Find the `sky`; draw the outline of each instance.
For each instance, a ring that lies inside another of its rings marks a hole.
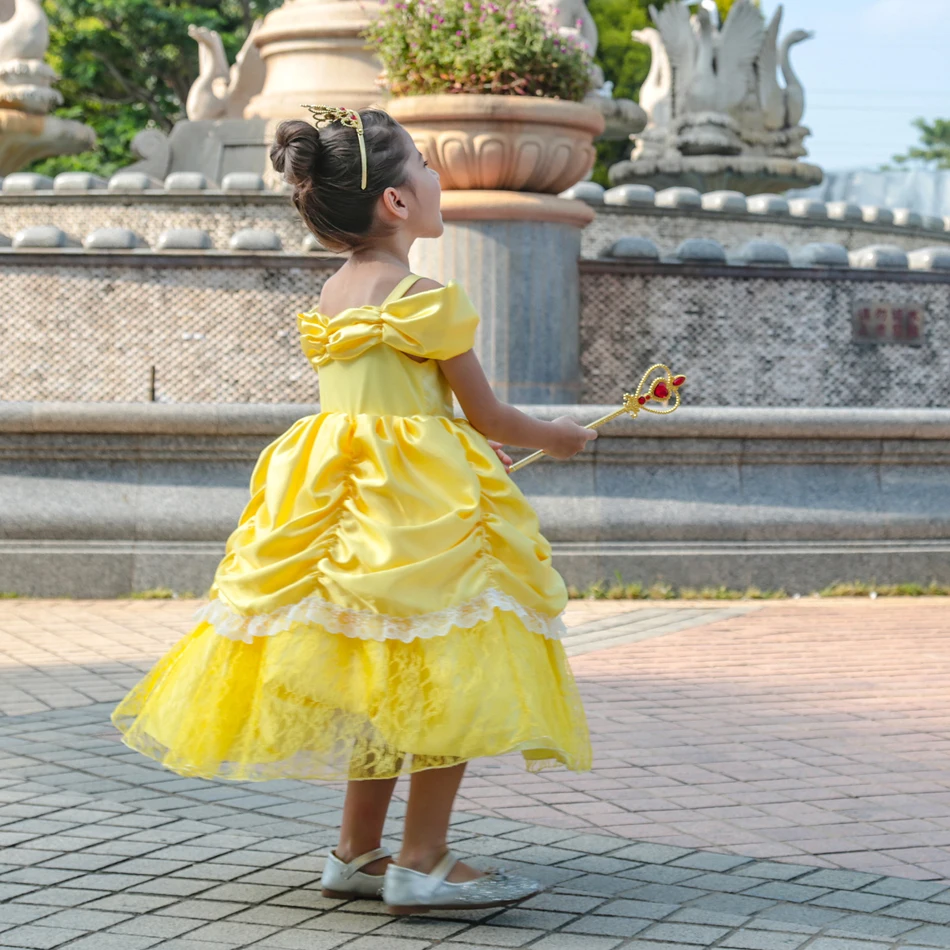
[[[910,124],[915,117],[950,118],[950,0],[785,0],[781,35],[798,28],[817,32],[815,38],[792,47],[790,59],[805,88],[806,108],[803,123],[814,133],[805,142],[811,160],[828,171],[879,167],[918,141],[918,132]],[[769,19],[778,4],[773,0],[762,0],[762,9]]]

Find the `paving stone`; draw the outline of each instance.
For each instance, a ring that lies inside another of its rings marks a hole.
[[[629,862],[602,856],[586,855],[580,858],[564,862],[563,867],[580,870],[591,873],[608,875],[631,869],[632,862]]]
[[[130,889],[134,893],[165,895],[180,897],[191,896],[216,886],[218,882],[209,880],[176,878],[156,878]]]
[[[815,907],[811,905],[778,904],[759,913],[759,918],[769,918],[773,920],[801,924],[820,928],[840,919],[845,916],[842,912],[826,908]]]
[[[14,883],[0,882],[0,901],[9,900],[23,894],[29,893],[37,889],[37,885],[17,884]]]
[[[772,881],[766,884],[759,885],[745,892],[749,896],[754,896],[799,903],[809,901],[828,892],[826,888],[808,887],[792,883]]]
[[[623,937],[632,937],[652,925],[654,921],[628,917],[585,916],[569,924],[564,928],[564,932]]]
[[[269,905],[249,908],[232,916],[229,920],[239,922],[269,925],[280,927],[293,927],[302,922],[316,917],[318,912],[302,908],[295,908]]]
[[[795,950],[812,938],[806,934],[776,933],[751,930],[742,930],[726,937],[717,947],[727,950]]]
[[[933,925],[927,925],[907,932],[902,936],[905,941],[944,948],[950,947],[950,927]]]
[[[81,938],[77,941],[69,944],[69,950],[145,950],[158,944],[161,938],[145,937],[135,937],[128,935],[98,933]]]
[[[491,919],[490,924],[550,931],[558,928],[574,919],[574,915],[549,911],[534,910],[516,907],[504,911]]]
[[[522,908],[529,909],[546,910],[580,914],[588,912],[604,902],[602,898],[594,897],[588,897],[558,893],[547,892],[537,895],[520,905]]]
[[[660,844],[644,843],[639,843],[624,847],[610,853],[610,857],[648,863],[664,863],[693,854],[695,850]]]
[[[284,931],[272,935],[254,945],[255,950],[330,950],[351,939],[351,935],[312,931]]]
[[[639,885],[621,877],[595,874],[585,874],[575,871],[564,869],[569,878],[565,881],[560,882],[563,889],[604,898],[617,896]],[[533,875],[540,879],[541,875]]]
[[[218,921],[206,925],[190,933],[190,939],[201,940],[218,943],[224,943],[231,947],[242,947],[275,933],[279,929],[273,926],[225,921]]]
[[[126,914],[81,908],[72,908],[43,918],[42,925],[56,926],[66,929],[76,929],[86,931],[102,930],[128,919],[130,915]]]
[[[747,923],[749,919],[747,915],[727,913],[700,908],[691,905],[682,908],[666,919],[666,922],[689,923],[730,928],[740,927]]]
[[[481,945],[488,947],[521,947],[545,934],[545,930],[502,926],[493,926],[481,925],[465,929],[464,933],[458,934],[450,939],[450,943],[454,940],[464,941],[469,944]]]
[[[884,912],[887,916],[918,920],[930,923],[950,924],[950,905],[933,902],[917,901],[905,901],[886,908]]]
[[[547,936],[531,946],[540,950],[611,950],[621,944],[622,940],[600,936],[581,936],[563,933],[558,933]]]
[[[863,872],[824,868],[805,875],[797,879],[796,883],[804,885],[838,889],[839,890],[855,890],[878,881],[882,880],[881,876]]]
[[[431,920],[418,917],[408,917],[392,921],[374,933],[378,935],[433,940],[437,941],[446,939],[469,927],[465,922],[442,920]]]
[[[644,939],[650,939],[666,941],[676,943],[688,943],[708,945],[720,939],[729,932],[729,928],[722,928],[691,924],[683,924],[667,922],[660,922],[645,930],[640,936]]]
[[[661,920],[677,910],[679,906],[678,904],[663,903],[624,899],[612,901],[595,909],[593,913],[598,915],[625,916],[655,920]]]
[[[191,899],[178,902],[156,911],[155,915],[193,918],[205,920],[217,920],[239,911],[247,909],[247,905],[240,903],[229,903],[221,901],[206,901],[202,899]]]
[[[427,940],[410,939],[397,937],[375,936],[364,936],[346,945],[347,950],[425,950],[433,945]]]
[[[834,937],[818,937],[809,945],[809,950],[890,950],[892,944],[873,941]]]
[[[669,865],[654,865],[644,864],[630,870],[621,872],[621,876],[637,881],[642,881],[651,883],[674,884],[695,879],[702,873],[696,869],[676,867]]]
[[[867,893],[858,893],[851,891],[828,893],[812,901],[813,905],[824,906],[854,911],[873,912],[895,904],[897,898]]]
[[[113,895],[83,906],[86,910],[102,910],[133,914],[147,913],[158,908],[166,906],[175,901],[175,897],[162,897],[154,895],[123,893]]]
[[[366,933],[381,927],[386,921],[380,916],[355,913],[346,913],[338,911],[331,911],[303,923],[302,926],[308,929],[329,930],[354,934]]]
[[[888,877],[874,883],[864,888],[865,892],[888,895],[913,900],[924,900],[949,891],[946,882],[934,882]]]
[[[870,937],[895,937],[920,926],[919,922],[866,914],[851,914],[837,921],[826,929],[830,935],[864,935]]]
[[[647,901],[670,904],[681,904],[705,896],[709,891],[691,886],[656,884],[644,884],[629,892],[629,896],[634,900]]]
[[[712,852],[694,852],[686,856],[675,860],[671,862],[672,866],[711,871],[725,872],[746,864],[754,863],[753,859],[737,855],[724,854]]]
[[[799,865],[776,862],[756,862],[753,864],[736,868],[732,873],[739,875],[750,875],[754,877],[785,881],[800,877],[816,869]]]
[[[108,867],[113,867],[125,861],[122,857],[116,856],[93,854],[87,852],[62,855],[54,859],[46,860],[43,864],[44,868],[60,869],[82,871],[96,871]]]
[[[5,948],[35,948],[35,950],[47,950],[60,946],[68,941],[84,935],[83,931],[38,926],[31,924],[5,931],[0,937],[3,941],[1,946]]]
[[[59,908],[32,905],[8,904],[0,904],[0,927],[8,927],[15,925],[28,923],[53,914],[57,912]]]
[[[95,899],[107,896],[107,892],[100,890],[73,888],[67,888],[63,886],[47,888],[17,897],[15,902],[22,903],[33,903],[63,907],[71,907],[86,903]]]
[[[204,921],[190,918],[170,917],[165,917],[148,914],[133,918],[110,928],[110,933],[138,936],[150,936],[165,939],[171,939],[199,928],[204,925]]]
[[[702,897],[691,903],[691,907],[715,912],[747,916],[755,914],[767,908],[776,905],[775,901],[726,893],[714,893]]]

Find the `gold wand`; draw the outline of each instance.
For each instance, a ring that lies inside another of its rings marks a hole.
[[[680,388],[686,381],[686,377],[682,375],[674,376],[666,364],[654,364],[643,375],[634,393],[624,393],[622,407],[590,423],[585,428],[594,429],[626,413],[635,419],[641,409],[654,414],[670,414],[680,406]],[[546,455],[543,451],[539,450],[511,465],[508,473],[512,473]],[[665,407],[660,409],[650,407],[648,403],[655,400]],[[661,369],[662,375],[649,382],[651,374]],[[675,403],[667,408],[667,402],[672,397]]]

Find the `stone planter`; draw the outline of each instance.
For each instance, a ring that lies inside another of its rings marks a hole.
[[[421,153],[440,174],[444,190],[486,189],[556,194],[583,179],[595,162],[594,139],[604,132],[605,120],[598,111],[585,104],[553,99],[498,95],[442,94],[391,99],[386,104],[387,111],[408,129]]]

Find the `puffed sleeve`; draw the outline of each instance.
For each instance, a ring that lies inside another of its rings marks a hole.
[[[480,318],[465,290],[457,283],[451,281],[444,287],[406,296],[388,304],[383,315],[382,342],[409,354],[439,360],[444,360],[461,354],[473,348]]]

